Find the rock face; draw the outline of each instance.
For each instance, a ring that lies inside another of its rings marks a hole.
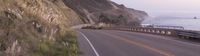
[[[122,5],[119,5],[115,3],[108,0],[0,0],[0,56],[77,56],[77,51],[76,38],[75,33],[69,29],[69,27],[85,23],[90,23],[94,24],[103,23],[117,25],[139,25],[139,24],[147,14],[145,12],[128,8]]]
[[[104,23],[116,25],[121,25],[132,26],[136,26],[140,24],[140,22],[144,20],[144,18],[148,16],[144,11],[135,10],[130,8],[125,7],[124,5],[120,5],[113,2],[109,0],[64,0],[65,4],[74,10],[81,16],[85,23],[91,23],[93,24]]]
[[[77,54],[75,36],[69,29],[70,26],[75,25],[83,23],[82,22],[78,14],[64,4],[62,0],[0,0],[0,56],[74,56]]]

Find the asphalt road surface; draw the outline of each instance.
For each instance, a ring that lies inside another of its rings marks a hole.
[[[198,44],[196,44],[185,41],[176,40],[175,38],[164,36],[155,35],[140,33],[124,31],[110,30],[86,30],[78,29],[80,30],[76,30],[77,32],[78,40],[78,44],[80,51],[80,55],[78,56],[200,56],[200,45]]]

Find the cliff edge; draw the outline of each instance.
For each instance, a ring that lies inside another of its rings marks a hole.
[[[124,5],[120,5],[116,3],[109,0],[64,0],[64,2],[67,6],[71,8],[75,11],[80,15],[82,20],[86,23],[96,24],[101,23],[111,24],[113,25],[132,26],[136,26],[140,25],[141,21],[142,21],[149,15],[146,12],[142,11],[129,8],[125,7]]]

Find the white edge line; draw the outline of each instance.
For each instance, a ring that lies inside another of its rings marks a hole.
[[[85,35],[86,34],[82,34],[84,33],[77,31],[80,33],[81,33],[81,34],[87,41],[93,50],[95,52],[96,56],[100,56],[90,41]]]

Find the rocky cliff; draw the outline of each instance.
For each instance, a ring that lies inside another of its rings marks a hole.
[[[70,26],[75,25],[83,23],[82,22],[78,14],[64,4],[62,0],[0,0],[0,56],[76,56],[77,52],[76,41],[74,33],[69,29]]]
[[[140,22],[144,20],[144,18],[148,16],[144,11],[141,11],[125,7],[124,5],[120,5],[116,3],[109,0],[64,0],[64,1],[66,5],[74,10],[81,16],[85,23],[91,23],[93,24],[104,23],[116,25],[125,25],[132,26],[136,25],[136,26],[140,24]]]
[[[69,27],[85,23],[89,23],[94,24],[103,23],[117,25],[139,25],[140,21],[142,21],[147,14],[145,12],[128,8],[122,5],[119,5],[115,3],[108,0],[0,0],[0,56],[77,56],[78,50],[77,52],[76,38],[75,33],[69,29]]]

